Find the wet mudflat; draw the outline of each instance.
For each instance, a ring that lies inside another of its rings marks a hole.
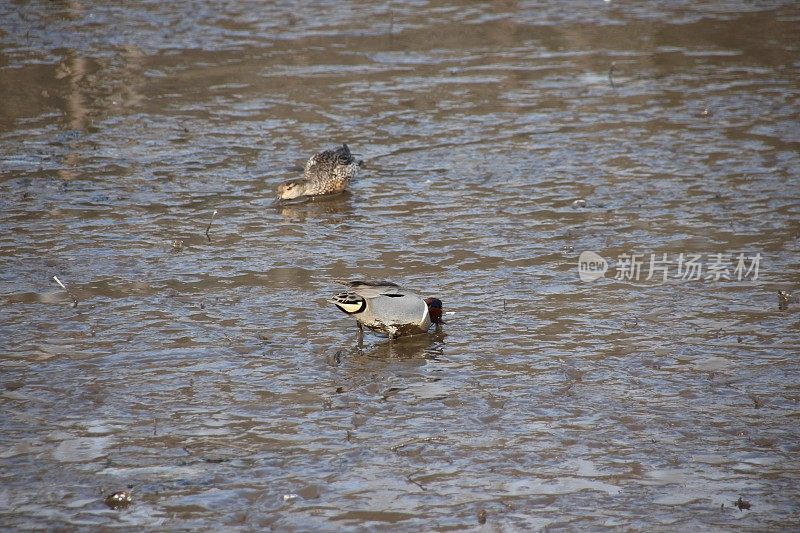
[[[179,2],[11,2],[0,4],[0,522],[13,529],[65,527],[342,529],[555,528],[770,529],[800,524],[800,319],[800,175],[799,7],[793,2],[544,3],[278,4],[239,1]],[[374,335],[359,349],[354,324],[325,301],[340,277],[390,279],[443,299],[448,322],[442,332],[390,344]],[[272,205],[275,185],[296,175],[309,154],[345,142],[367,163],[348,195],[279,209]],[[586,250],[609,260],[604,278],[580,281],[577,258]],[[687,275],[679,256],[700,255],[701,279]],[[726,272],[715,282],[714,254],[731,254]],[[631,253],[643,256],[639,279],[623,265]],[[739,254],[760,269],[736,272]],[[651,259],[670,262],[648,279]]]

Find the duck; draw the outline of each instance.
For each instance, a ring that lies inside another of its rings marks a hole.
[[[277,201],[292,200],[299,198],[338,194],[344,191],[351,179],[355,177],[359,169],[363,165],[363,161],[358,161],[353,157],[347,144],[343,143],[341,147],[320,152],[311,156],[305,165],[303,177],[285,181],[277,187]]]
[[[338,293],[328,300],[344,313],[356,319],[360,336],[364,327],[376,332],[388,335],[391,339],[403,336],[425,333],[434,325],[445,324],[442,319],[443,305],[440,299],[433,297],[425,298],[392,282],[386,281],[359,281],[342,282],[350,288],[346,291]]]

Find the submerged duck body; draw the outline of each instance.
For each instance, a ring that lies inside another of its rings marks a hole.
[[[360,164],[352,155],[346,143],[336,149],[323,151],[310,157],[305,166],[303,177],[286,181],[279,185],[277,191],[278,200],[291,200],[296,198],[336,194],[344,191],[351,179],[355,177],[358,171]]]
[[[432,325],[442,323],[442,302],[437,298],[424,298],[391,282],[352,281],[346,283],[349,287],[348,291],[337,294],[329,301],[342,311],[356,319],[358,324],[374,331],[394,337],[424,333],[428,331]]]

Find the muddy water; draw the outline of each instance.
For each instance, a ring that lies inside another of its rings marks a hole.
[[[135,6],[75,1],[0,3],[0,406],[0,524],[12,528],[59,527],[357,529],[538,528],[729,529],[798,526],[800,489],[800,333],[797,296],[779,310],[777,290],[798,291],[800,236],[800,88],[797,84],[799,9],[794,2],[517,4],[375,3],[141,2]],[[448,323],[441,332],[392,344],[372,334],[359,349],[354,324],[324,301],[342,277],[388,278],[444,299]],[[271,205],[275,184],[296,175],[311,152],[345,142],[367,163],[348,196],[279,209]],[[731,254],[730,280],[681,279],[676,268],[679,254],[701,254],[704,278],[715,253]],[[578,276],[578,254],[589,249],[610,262],[604,278],[584,283]],[[738,254],[761,255],[758,277],[734,275]],[[125,510],[108,510],[102,499],[119,489],[131,491],[134,503]],[[640,279],[624,279],[623,253],[644,257]],[[650,254],[667,254],[669,279],[648,275]]]

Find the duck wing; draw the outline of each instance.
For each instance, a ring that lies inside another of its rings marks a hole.
[[[399,295],[410,294],[410,291],[405,290],[395,283],[388,281],[357,280],[353,281],[341,280],[336,280],[341,284],[346,285],[351,293],[359,295],[367,299],[371,299],[380,296],[386,296],[391,297]]]

